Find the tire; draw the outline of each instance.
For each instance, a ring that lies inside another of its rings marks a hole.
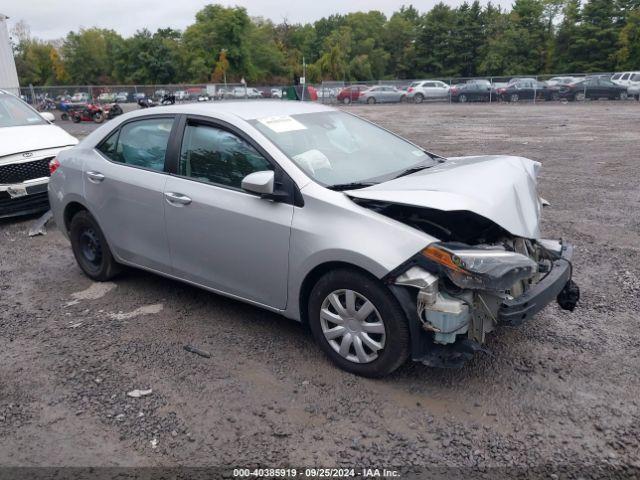
[[[105,117],[105,115],[101,112],[95,112],[92,117],[92,118],[95,123],[101,123],[104,121]]]
[[[618,99],[622,101],[627,100],[628,96],[627,92],[620,92]]]
[[[402,309],[390,291],[376,279],[356,270],[340,269],[328,273],[321,278],[312,289],[308,304],[309,326],[318,345],[337,366],[351,373],[368,377],[382,377],[391,373],[406,361],[410,352],[410,338],[408,322]],[[348,292],[353,292],[353,312],[359,312],[369,302],[368,315],[362,319],[349,316],[347,301]],[[342,322],[344,334],[337,336],[332,332],[333,339],[326,338],[325,331],[340,327]],[[348,322],[343,322],[334,306],[337,300]],[[347,346],[344,355],[338,352],[346,340]],[[331,322],[335,318],[339,323]],[[374,345],[375,349],[369,346]]]
[[[510,102],[513,103],[517,103],[519,100],[519,95],[515,93],[510,95]]]
[[[96,281],[104,282],[109,280],[116,276],[122,270],[122,266],[116,262],[107,243],[106,239],[97,223],[87,210],[82,210],[75,215],[71,221],[70,232],[70,238],[73,252],[77,262],[84,273],[90,278]]]
[[[465,94],[461,94],[460,96],[459,94],[458,101],[461,103],[466,103],[467,101],[468,100],[466,95]]]
[[[424,101],[424,95],[421,93],[416,93],[414,97],[414,103],[420,104],[421,103]]]
[[[376,103],[376,99],[374,97],[370,97],[367,99],[367,103],[370,104],[374,104]]]
[[[61,120],[64,121],[68,121],[69,119],[69,115],[65,112],[64,111],[61,115]]]
[[[351,103],[351,99],[350,96],[348,96],[343,99],[343,104],[347,105]]]
[[[80,123],[81,121],[81,116],[78,114],[74,114],[73,116],[72,114],[72,119],[73,123]]]
[[[407,102],[407,98],[406,95],[402,95],[400,98],[399,102],[401,103],[405,103]]]
[[[551,94],[551,99],[552,101],[556,101],[560,100],[560,94],[557,92],[555,92]]]
[[[577,101],[585,101],[586,99],[586,97],[584,93],[583,92],[579,92],[574,95],[574,100]]]

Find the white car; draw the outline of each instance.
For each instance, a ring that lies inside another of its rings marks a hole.
[[[548,80],[545,82],[547,86],[551,86],[564,85],[576,82],[576,78],[571,76],[556,76],[558,77],[553,77]]]
[[[67,133],[62,129],[52,124],[55,118],[51,112],[40,113],[17,97],[0,89],[0,218],[45,211],[48,207],[47,186],[50,174],[49,163],[60,151],[77,144],[78,140]]]
[[[271,98],[282,98],[282,89],[278,88],[273,88],[270,90],[271,96]]]
[[[449,85],[441,81],[435,80],[423,80],[419,81],[416,81],[411,84],[407,90],[407,99],[416,103],[422,103],[423,100],[428,99],[443,99],[449,97]]]
[[[616,73],[611,77],[611,81],[616,84],[629,87],[631,84],[636,83],[640,81],[640,71],[631,71],[629,72],[622,72]]]
[[[85,92],[77,92],[73,94],[71,98],[71,102],[76,103],[88,102],[90,99],[89,93]]]
[[[178,90],[180,91],[176,91],[175,94],[176,100],[181,101],[187,100],[189,96],[187,92],[183,90]]]

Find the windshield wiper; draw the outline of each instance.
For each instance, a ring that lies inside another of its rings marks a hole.
[[[351,183],[338,184],[332,185],[327,187],[328,189],[338,191],[357,189],[363,188],[375,185],[377,184],[373,182],[349,182]]]
[[[399,178],[422,170],[434,166],[434,164],[432,163],[426,164],[422,164],[416,165],[406,169],[394,177],[395,178]]]

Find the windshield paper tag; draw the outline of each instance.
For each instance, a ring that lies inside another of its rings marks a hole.
[[[290,116],[274,116],[270,117],[267,117],[257,120],[261,123],[272,130],[277,133],[282,133],[300,130],[304,130],[307,128],[305,126]]]

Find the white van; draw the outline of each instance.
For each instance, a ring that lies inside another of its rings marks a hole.
[[[632,71],[630,72],[620,72],[616,73],[611,77],[611,81],[619,85],[626,86],[628,87],[634,83],[640,82],[640,71]]]

